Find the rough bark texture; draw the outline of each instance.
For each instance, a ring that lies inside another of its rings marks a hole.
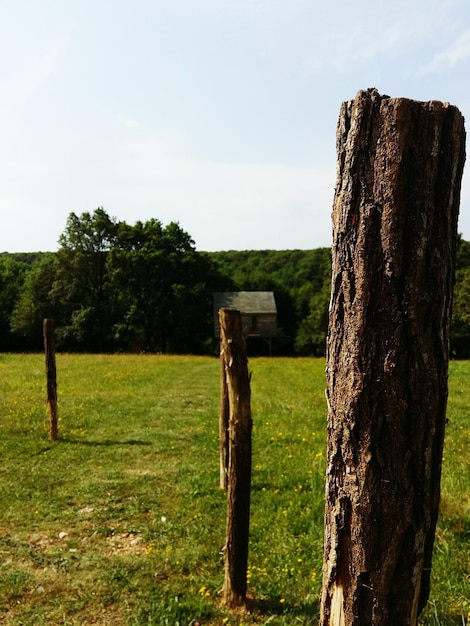
[[[58,436],[57,398],[56,368],[55,353],[54,330],[54,321],[51,319],[44,319],[43,324],[43,334],[45,354],[47,390],[47,406],[49,417],[49,436],[52,441],[56,440]]]
[[[240,312],[232,309],[220,309],[219,314],[221,333],[221,355],[224,363],[228,394],[229,410],[229,450],[227,500],[227,535],[225,549],[225,569],[223,602],[232,608],[244,606],[246,601],[251,477],[251,462],[252,450],[251,435],[252,431],[250,382],[248,371],[245,342],[242,330]]]
[[[220,488],[224,490],[227,489],[229,452],[229,439],[228,435],[229,419],[229,401],[226,375],[225,370],[225,363],[221,348],[221,396],[220,405],[219,428],[220,462]]]
[[[465,156],[464,119],[455,107],[442,103],[383,97],[371,89],[342,104],[337,131],[337,181],[333,208],[332,291],[327,351],[328,453],[321,625],[325,626],[416,625],[419,613],[428,600],[432,551],[439,504],[441,464],[446,410],[449,334],[460,186]]]

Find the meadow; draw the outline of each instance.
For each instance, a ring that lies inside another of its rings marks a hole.
[[[254,601],[250,614],[235,614],[220,607],[226,508],[225,494],[219,488],[218,424],[220,393],[220,364],[217,358],[152,355],[57,355],[59,414],[59,441],[48,441],[44,355],[2,354],[0,364],[0,623],[10,626],[101,625],[207,626],[265,624],[288,626],[317,623],[321,581],[326,431],[324,359],[250,358],[253,423],[253,466],[248,590]],[[450,392],[443,472],[441,511],[434,553],[431,597],[420,623],[424,626],[460,626],[470,623],[470,456],[468,452],[470,429],[470,362],[456,361],[450,365]]]

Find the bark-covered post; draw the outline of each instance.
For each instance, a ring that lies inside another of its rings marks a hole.
[[[337,181],[333,206],[332,287],[327,353],[328,447],[321,626],[415,626],[429,595],[431,560],[439,504],[441,465],[446,411],[450,321],[460,188],[465,156],[464,118],[455,107],[438,102],[421,102],[384,96],[371,89],[342,104],[337,129]]]
[[[229,449],[229,439],[228,435],[229,419],[229,403],[227,381],[225,370],[225,362],[221,351],[220,357],[221,367],[221,396],[220,405],[219,428],[220,460],[220,489],[227,489],[228,471]]]
[[[43,333],[45,356],[47,388],[47,406],[49,418],[49,435],[51,440],[55,441],[58,437],[57,397],[56,367],[54,333],[54,321],[51,319],[44,319],[43,324]]]
[[[251,479],[252,431],[250,380],[249,376],[245,342],[242,330],[240,311],[223,307],[219,312],[221,340],[221,356],[224,364],[228,395],[229,415],[228,436],[229,440],[228,453],[227,510],[227,529],[226,542],[224,550],[225,567],[223,603],[233,608],[244,606],[246,602]]]

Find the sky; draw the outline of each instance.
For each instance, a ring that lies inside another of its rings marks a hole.
[[[196,250],[309,249],[331,245],[331,213],[336,173],[336,127],[341,102],[354,98],[359,90],[374,87],[387,96],[451,102],[470,120],[470,1],[459,0],[253,0],[0,0],[0,252],[55,251],[69,213],[92,212],[100,206],[111,216],[130,223],[156,218],[164,225],[175,221],[194,239]],[[459,231],[470,241],[470,175],[463,173]]]

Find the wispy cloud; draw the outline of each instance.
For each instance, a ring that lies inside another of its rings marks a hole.
[[[118,125],[126,129],[131,130],[141,130],[144,128],[143,124],[139,121],[133,118],[120,117],[118,121]]]
[[[442,72],[442,71],[453,68],[458,64],[470,57],[470,29],[468,29],[462,33],[444,50],[436,54],[428,65],[425,66],[424,73]]]
[[[389,63],[393,68],[415,67],[416,59],[427,53],[427,60],[432,59],[432,55],[442,49],[442,42],[448,41],[455,29],[455,18],[445,0],[417,0],[411,4],[406,0],[397,0],[392,4],[377,3],[372,0],[364,0],[359,8],[346,4],[341,14],[342,24],[338,23],[336,12],[329,9],[316,32],[316,55],[325,71],[330,69],[338,73],[357,74],[363,72],[370,73],[370,67],[382,68]],[[457,62],[463,54],[467,55],[468,33],[464,33],[440,56],[439,63]],[[312,70],[317,70],[318,64],[311,63]],[[403,64],[399,59],[407,59]]]

